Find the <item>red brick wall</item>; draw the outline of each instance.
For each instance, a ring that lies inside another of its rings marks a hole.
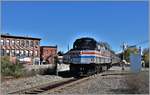
[[[41,54],[40,55],[41,59],[47,61],[49,64],[54,63],[54,56],[56,56],[57,52],[57,47],[50,47],[46,46],[48,47],[41,46],[40,49]]]
[[[18,38],[20,37],[16,38],[14,38],[8,37],[10,38],[4,37],[2,37],[0,38],[4,40],[4,45],[1,45],[1,50],[2,48],[5,52],[6,54],[6,50],[9,50],[10,54],[6,56],[10,56],[11,59],[10,59],[14,64],[16,56],[16,51],[19,50],[19,52],[23,50],[25,52],[26,51],[30,52],[31,50],[33,53],[33,55],[27,57],[32,57],[30,58],[35,57],[40,57],[40,46],[39,45],[35,45],[36,42],[39,42],[40,45],[40,40],[32,39],[28,39]],[[27,45],[27,41],[30,41],[28,42],[33,41],[34,45],[32,48],[29,43],[29,46],[26,46]],[[14,50],[15,51],[15,55],[13,57],[11,54],[11,50]],[[24,46],[21,45],[21,41],[24,41],[25,42],[25,46]],[[9,44],[6,44],[7,38],[9,40]],[[17,42],[19,39],[20,43],[18,46]],[[37,56],[35,55],[35,51],[37,51]],[[15,42],[13,45],[12,41],[16,41]]]

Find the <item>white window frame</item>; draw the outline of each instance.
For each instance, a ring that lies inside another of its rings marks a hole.
[[[12,40],[11,43],[13,45],[15,45],[15,40]]]
[[[4,39],[1,39],[1,45],[4,45]]]
[[[6,55],[9,56],[10,56],[10,50],[8,48],[6,51]]]
[[[7,39],[6,41],[6,45],[10,45],[10,39]]]

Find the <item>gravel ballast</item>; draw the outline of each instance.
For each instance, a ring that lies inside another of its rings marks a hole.
[[[97,95],[102,94],[148,94],[149,92],[149,74],[148,70],[143,70],[139,73],[134,74],[130,72],[129,73],[129,68],[126,68],[125,71],[122,71],[120,67],[115,67],[105,72],[104,72],[101,74],[94,76],[92,76],[90,80],[83,82],[77,85],[70,86],[60,90],[61,91],[57,91],[47,94],[64,94],[62,95],[71,94],[99,94]]]
[[[36,75],[36,76],[24,78],[16,79],[14,79],[2,82],[1,85],[1,91],[2,95],[6,95],[8,93],[23,89],[29,88],[39,85],[47,83],[58,82],[58,81],[62,81],[68,78],[63,78],[58,76],[52,75]]]

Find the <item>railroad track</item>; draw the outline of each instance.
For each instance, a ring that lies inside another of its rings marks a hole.
[[[16,91],[8,93],[9,94],[43,94],[47,93],[50,94],[54,92],[61,92],[61,91],[63,88],[72,86],[83,82],[90,79],[95,77],[95,75],[92,75],[93,76],[78,78],[73,78],[59,82],[61,81],[58,82],[52,83],[47,83],[33,87],[29,88]],[[97,75],[100,76],[98,75],[103,76],[112,75],[116,75],[118,74],[105,74],[105,71],[103,74],[103,72],[101,73],[96,75],[97,77]],[[112,73],[112,71],[106,71],[107,73],[111,72]]]
[[[44,84],[29,88],[16,91],[8,93],[9,94],[38,94],[47,93],[54,92],[52,91],[58,90],[64,87],[78,83],[82,81],[88,80],[90,78],[88,77],[84,77],[80,78],[74,78],[59,82],[53,83],[55,84],[50,83]]]

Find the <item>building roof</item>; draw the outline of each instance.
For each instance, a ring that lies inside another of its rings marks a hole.
[[[57,48],[57,44],[56,46],[41,46],[39,47],[46,48]]]
[[[41,38],[30,37],[26,36],[17,36],[11,35],[1,34],[1,37],[14,38],[26,39],[30,39],[41,40]]]

